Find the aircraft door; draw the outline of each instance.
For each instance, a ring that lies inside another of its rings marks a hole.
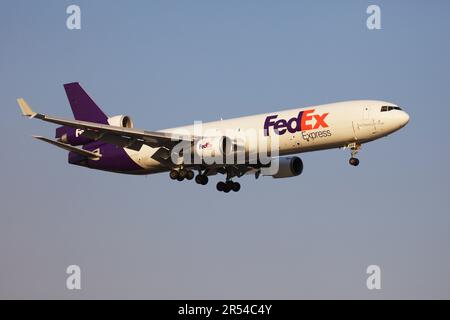
[[[367,106],[363,106],[362,109],[362,113],[361,118],[356,120],[357,121],[353,121],[353,127],[355,135],[357,139],[370,139],[372,135],[376,134],[376,128],[375,121],[373,117],[371,107]]]

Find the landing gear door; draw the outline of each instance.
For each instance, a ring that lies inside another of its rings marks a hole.
[[[372,135],[376,134],[376,128],[375,121],[372,116],[371,112],[371,108],[365,105],[362,109],[362,115],[361,119],[354,121],[353,122],[353,127],[356,139],[370,139]]]

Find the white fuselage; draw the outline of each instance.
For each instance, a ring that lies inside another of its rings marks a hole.
[[[361,100],[355,101],[342,102],[289,110],[212,122],[202,124],[202,131],[208,133],[203,136],[219,136],[225,133],[232,139],[234,135],[241,135],[246,132],[251,132],[264,130],[267,139],[275,135],[279,138],[279,155],[288,155],[347,146],[352,143],[362,144],[388,135],[404,127],[409,121],[408,114],[392,103],[384,101]],[[165,171],[169,169],[151,157],[158,149],[144,145],[138,152],[130,149],[125,149],[128,155],[148,173]],[[193,124],[189,126],[161,130],[161,132],[177,133],[182,132],[193,135],[199,136],[197,127]]]

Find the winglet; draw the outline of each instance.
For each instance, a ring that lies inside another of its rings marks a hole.
[[[23,98],[18,98],[17,101],[21,109],[23,115],[32,118],[34,117],[38,114],[34,112],[28,104]]]

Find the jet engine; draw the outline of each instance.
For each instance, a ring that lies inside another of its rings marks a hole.
[[[109,125],[114,126],[125,128],[133,128],[134,126],[133,122],[131,118],[131,117],[124,115],[118,115],[116,116],[115,116],[108,118],[108,121]]]
[[[271,168],[268,168],[268,173],[263,173],[267,176],[271,176],[276,179],[293,177],[298,176],[303,172],[303,164],[302,160],[298,157],[280,157],[272,160]],[[278,165],[278,171],[270,172],[277,168]]]

